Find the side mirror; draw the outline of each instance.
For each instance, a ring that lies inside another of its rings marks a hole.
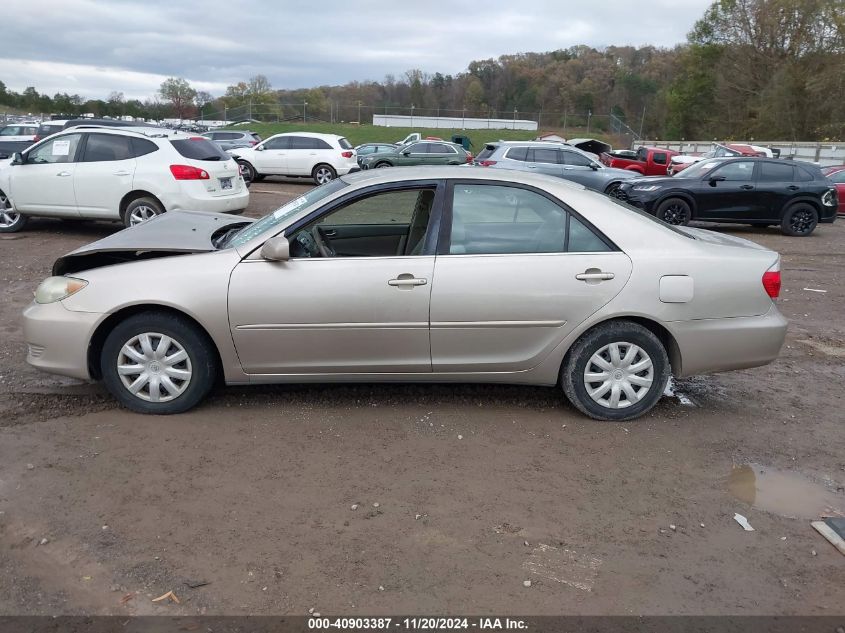
[[[260,253],[263,259],[270,261],[287,261],[290,257],[290,249],[289,242],[285,236],[277,236],[267,240],[262,247]]]
[[[598,164],[593,162],[594,163],[590,163],[590,167],[593,171],[597,171],[600,167]]]
[[[264,151],[264,149],[265,149],[263,145],[259,145],[254,148],[256,152],[257,151]]]
[[[12,156],[11,165],[20,165],[24,163],[22,154],[19,152],[14,152]]]
[[[726,180],[727,179],[723,176],[716,176],[709,178],[709,185],[715,187],[717,182],[721,182]]]
[[[409,150],[404,150],[406,151],[402,151],[402,155],[407,156],[411,155]]]

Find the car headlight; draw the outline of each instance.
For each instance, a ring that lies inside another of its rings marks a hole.
[[[46,279],[39,285],[35,292],[35,301],[40,304],[46,304],[55,302],[66,298],[81,290],[88,285],[87,281],[78,278],[59,276],[54,276]]]
[[[654,191],[660,188],[660,185],[635,185],[632,190],[636,191],[649,192]]]

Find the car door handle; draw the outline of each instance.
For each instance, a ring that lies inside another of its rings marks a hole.
[[[400,275],[396,278],[388,280],[388,285],[396,287],[408,287],[419,286],[427,284],[427,279],[423,278],[416,278],[412,275],[407,273]]]
[[[570,166],[566,166],[568,167],[563,167],[564,170],[571,170],[574,168]]]
[[[534,164],[530,164],[529,163],[528,168],[533,169],[535,169],[537,166]]]
[[[786,188],[792,191],[795,191],[800,189],[800,187],[795,185],[791,185]]]
[[[754,189],[754,187],[753,185],[749,185],[745,184],[747,185],[741,185],[740,188],[744,190],[750,190]]]
[[[58,172],[56,175],[60,177],[67,177],[71,176],[71,172],[65,171],[61,171],[63,172]]]
[[[123,170],[119,171],[113,172],[113,175],[120,176],[126,176],[130,175],[130,172]]]
[[[330,230],[332,229],[323,231],[323,234],[328,237],[336,237],[337,235],[337,231],[335,230]]]
[[[586,272],[575,275],[575,278],[582,281],[596,281],[609,280],[615,277],[615,273],[597,271],[599,272]]]

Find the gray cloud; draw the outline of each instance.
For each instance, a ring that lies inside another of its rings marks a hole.
[[[439,0],[415,3],[374,0],[303,2],[208,0],[186,3],[156,0],[32,0],[3,6],[4,44],[0,67],[0,77],[11,89],[20,90],[31,85],[48,94],[60,91],[104,98],[112,89],[124,92],[129,99],[151,97],[166,76],[182,76],[197,87],[219,95],[230,84],[262,72],[278,88],[295,88],[376,79],[417,67],[426,72],[458,73],[472,60],[520,52],[553,50],[578,44],[671,46],[683,41],[695,20],[701,16],[712,0],[607,0],[589,3],[571,0],[532,0],[519,5],[513,0]]]

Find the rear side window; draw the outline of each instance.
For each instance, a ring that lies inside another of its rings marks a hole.
[[[102,134],[88,134],[86,143],[81,162],[101,162],[126,160],[132,158],[133,154],[130,137],[116,135]]]
[[[790,182],[794,180],[794,170],[793,165],[764,162],[761,166],[759,178],[760,182]]]
[[[214,134],[214,140],[232,140],[237,139],[242,137],[241,133],[223,132],[219,132]]]
[[[453,147],[445,144],[439,143],[433,143],[429,145],[429,153],[441,154],[445,154],[456,153],[456,149]]]
[[[203,137],[193,137],[189,139],[170,141],[173,146],[181,156],[194,160],[209,161],[224,161],[230,159],[229,155],[225,154],[216,144]]]
[[[332,149],[331,145],[324,140],[317,138],[311,138],[311,149]],[[348,149],[347,147],[343,149]]]
[[[531,155],[530,162],[556,164],[558,163],[558,150],[554,149],[536,148],[531,151]]]
[[[817,179],[811,171],[807,169],[802,166],[796,166],[795,171],[795,177],[797,181],[806,182],[811,181]]]
[[[153,142],[145,139],[135,138],[131,138],[132,150],[132,155],[135,157],[143,156],[154,152],[158,150],[158,146]]]
[[[341,138],[337,141],[342,149],[352,149],[353,146],[351,144],[346,138]]]
[[[63,125],[54,125],[44,124],[46,125],[41,125],[38,129],[37,135],[42,138],[51,135],[60,131],[63,129]]]
[[[513,148],[507,151],[506,156],[508,159],[525,162],[528,158],[529,148],[523,147]]]
[[[291,136],[293,137],[289,137],[290,149],[298,150],[309,149],[314,149],[314,146],[312,142],[313,139],[305,137]]]

